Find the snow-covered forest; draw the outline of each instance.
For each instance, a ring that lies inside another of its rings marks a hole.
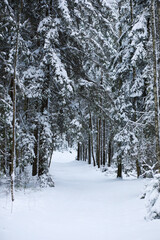
[[[160,115],[159,111],[160,73],[160,0],[30,0],[0,0],[0,7],[0,193],[7,192],[12,202],[16,202],[15,191],[47,186],[55,188],[50,188],[49,192],[56,191],[56,181],[53,172],[60,171],[60,167],[53,170],[54,153],[61,150],[76,149],[77,173],[79,168],[82,175],[82,165],[85,173],[86,169],[94,175],[97,170],[103,175],[121,179],[133,178],[138,179],[134,186],[142,186],[144,182],[148,184],[141,197],[145,198],[147,211],[146,219],[160,219],[160,213]],[[122,182],[114,182],[120,192]],[[80,239],[86,240],[90,238],[82,235]],[[105,188],[103,183],[101,189],[104,194]],[[142,240],[152,239],[145,236]],[[100,178],[95,177],[100,185]],[[127,188],[134,187],[128,183]],[[110,240],[118,239],[109,236]],[[58,236],[56,240],[64,240]],[[160,220],[155,220],[158,226]],[[159,240],[158,236],[152,240]],[[111,186],[108,181],[107,187]],[[72,164],[70,168],[74,171]],[[135,236],[133,239],[138,240]]]

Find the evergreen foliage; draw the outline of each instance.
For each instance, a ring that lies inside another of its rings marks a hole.
[[[43,177],[47,179],[52,154],[53,150],[60,148],[64,140],[68,142],[68,146],[73,147],[77,143],[77,160],[85,160],[99,167],[114,164],[117,168],[117,176],[122,178],[122,172],[128,173],[135,170],[138,176],[151,176],[159,167],[158,163],[157,138],[159,131],[156,127],[156,110],[159,115],[159,102],[156,106],[156,88],[159,93],[159,20],[158,1],[135,1],[117,0],[113,1],[101,0],[66,0],[20,1],[2,0],[0,4],[0,72],[1,76],[0,85],[0,173],[9,177],[12,173],[13,153],[13,145],[15,145],[15,162],[14,169],[15,179],[20,179],[22,175]],[[156,44],[157,86],[153,80],[155,76],[154,47],[154,40]],[[16,101],[15,140],[13,130],[14,126],[13,115],[14,98]],[[148,173],[152,167],[152,174]]]

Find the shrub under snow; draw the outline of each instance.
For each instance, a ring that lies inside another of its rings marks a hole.
[[[146,219],[160,219],[160,174],[156,174],[154,177],[154,179],[150,181],[150,182],[147,186],[145,192],[146,207],[147,209]]]

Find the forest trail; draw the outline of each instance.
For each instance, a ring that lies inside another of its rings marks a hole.
[[[144,220],[145,211],[144,200],[140,200],[139,196],[144,184],[144,180],[118,180],[112,177],[107,177],[99,171],[83,162],[74,161],[75,155],[68,153],[58,153],[53,156],[53,162],[51,168],[51,172],[54,176],[55,188],[49,188],[39,191],[27,190],[25,192],[17,192],[11,215],[11,206],[9,196],[4,197],[0,197],[0,239],[3,240],[89,240],[152,240],[159,240],[160,220],[148,221]]]

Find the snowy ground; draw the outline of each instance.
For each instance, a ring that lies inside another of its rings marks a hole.
[[[106,176],[91,166],[88,166],[86,163],[74,161],[75,153],[55,153],[53,156],[53,162],[51,172],[54,176],[55,188],[49,188],[39,191],[27,190],[16,193],[16,199],[12,208],[10,201],[10,196],[4,195],[0,196],[0,240],[91,240],[153,240],[160,240],[160,220],[148,221],[144,220],[145,211],[144,200],[140,200],[139,197],[144,184],[144,180],[119,180]]]

